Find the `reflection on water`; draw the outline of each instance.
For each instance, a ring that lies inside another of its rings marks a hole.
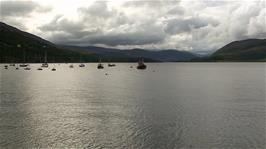
[[[265,148],[265,63],[154,63],[148,65],[148,69],[144,71],[129,67],[133,64],[119,64],[115,67],[96,70],[96,64],[86,64],[85,68],[75,67],[71,70],[66,64],[56,65],[57,71],[53,72],[48,69],[37,71],[38,65],[32,65],[32,71],[17,70],[10,68],[5,71],[1,65],[0,100],[0,148],[45,148],[49,147],[100,148],[208,148]]]

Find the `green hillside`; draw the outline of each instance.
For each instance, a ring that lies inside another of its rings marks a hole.
[[[78,62],[81,56],[83,61],[97,61],[97,56],[93,54],[84,52],[74,51],[69,50],[60,48],[50,42],[36,36],[19,30],[15,28],[4,23],[0,22],[0,63],[9,62],[24,62],[24,55],[26,62],[44,62],[44,55],[46,51],[48,56],[48,62]]]
[[[208,58],[209,60],[216,61],[265,61],[266,57],[266,39],[247,39],[249,40],[236,41],[229,44],[225,46],[218,50]]]

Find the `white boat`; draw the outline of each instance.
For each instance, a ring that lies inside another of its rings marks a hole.
[[[108,66],[109,67],[115,67],[117,65],[109,63]]]
[[[27,67],[29,65],[24,63],[22,64],[20,64],[19,67]]]
[[[45,68],[49,67],[48,63],[44,63],[40,66],[44,68]]]

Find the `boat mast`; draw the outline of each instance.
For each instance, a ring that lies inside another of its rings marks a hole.
[[[47,47],[45,45],[41,46],[45,49],[45,55],[44,62],[47,63],[47,50],[45,48]]]
[[[25,49],[23,49],[23,63],[27,63],[26,62]]]
[[[45,51],[45,63],[47,63],[47,51]]]

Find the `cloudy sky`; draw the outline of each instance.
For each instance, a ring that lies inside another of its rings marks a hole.
[[[0,14],[1,16],[0,21],[6,23],[39,36],[55,43],[64,44],[79,45],[83,46],[88,45],[95,45],[108,47],[127,48],[171,49],[187,50],[191,51],[214,50],[232,41],[250,38],[266,38],[266,4],[265,0],[225,0],[221,1],[213,0],[181,0],[177,1],[157,0],[133,0],[129,1],[123,0],[96,1],[90,0],[25,0],[0,0],[1,4]]]

